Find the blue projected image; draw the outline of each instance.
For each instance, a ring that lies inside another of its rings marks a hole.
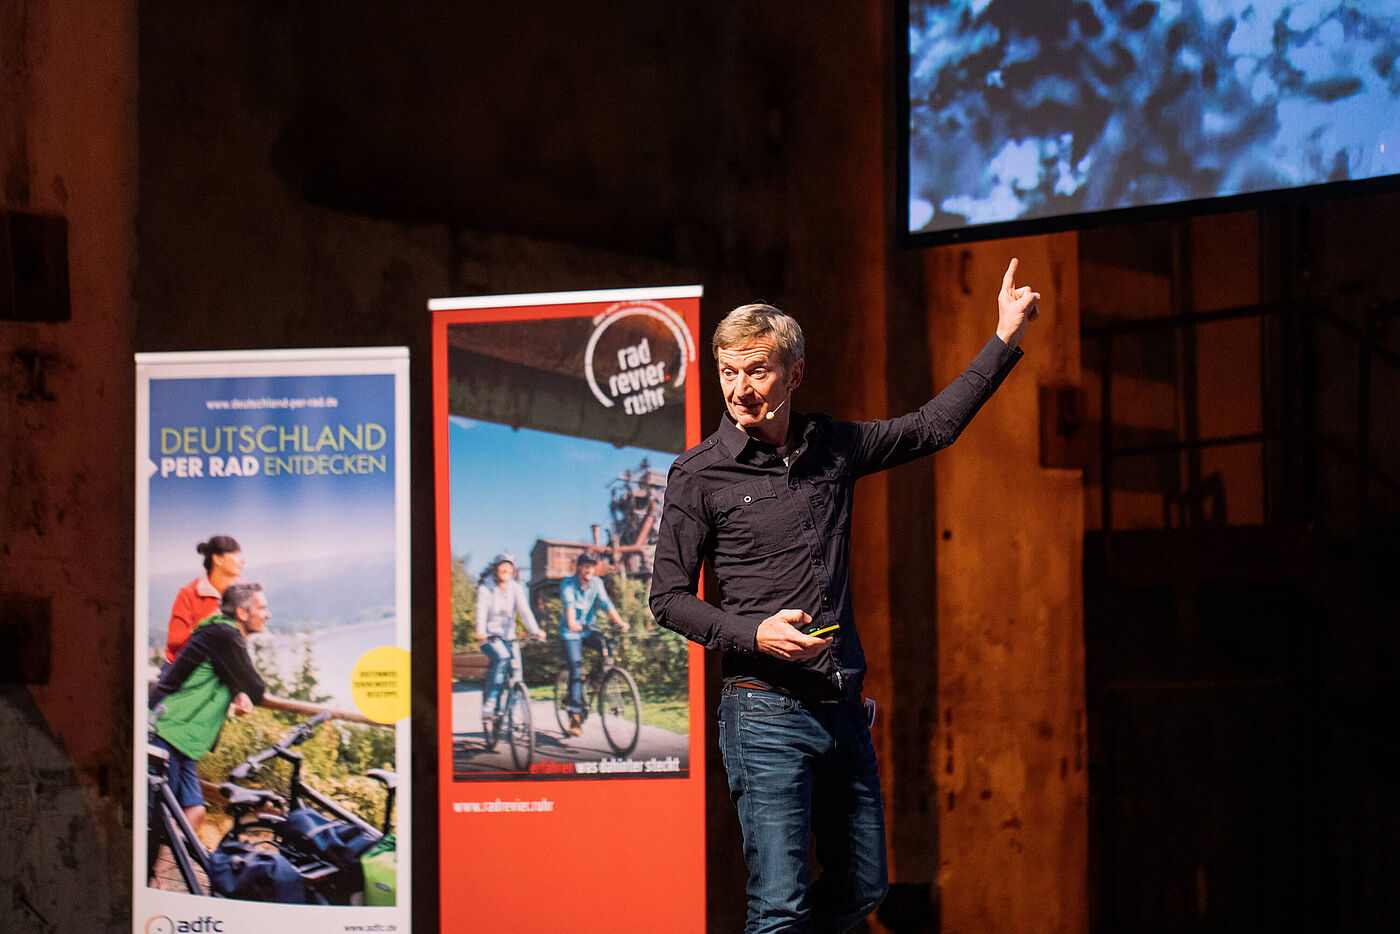
[[[908,231],[922,233],[950,232],[985,225],[1246,194],[1400,174],[1400,3],[1388,0],[1166,0],[911,0],[909,11]]]

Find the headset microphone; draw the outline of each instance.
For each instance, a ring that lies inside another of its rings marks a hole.
[[[788,396],[776,407],[768,412],[765,417],[766,420],[773,420],[778,412],[791,398],[791,393],[789,392]]]

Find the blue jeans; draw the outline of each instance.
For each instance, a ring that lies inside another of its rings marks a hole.
[[[775,932],[840,932],[855,925],[879,905],[888,889],[884,822],[877,763],[864,711],[859,701],[805,704],[776,692],[729,686],[723,690],[719,707],[719,741],[732,799],[737,807],[749,876],[747,934]],[[809,855],[813,835],[821,874],[812,882]]]
[[[486,688],[483,698],[482,711],[484,716],[492,716],[497,713],[500,696],[513,669],[518,678],[522,670],[520,650],[517,641],[513,639],[506,642],[491,639],[481,645],[481,651],[490,659],[486,679]]]
[[[181,808],[203,807],[205,803],[203,792],[197,773],[197,761],[189,758],[160,736],[156,735],[151,737],[153,743],[165,749],[169,755],[166,776],[167,782]]]
[[[570,713],[581,714],[585,711],[582,682],[582,651],[585,644],[592,646],[601,652],[605,644],[603,635],[595,630],[585,629],[576,633],[568,630],[566,626],[561,626],[561,634],[569,670],[569,685],[566,706]]]

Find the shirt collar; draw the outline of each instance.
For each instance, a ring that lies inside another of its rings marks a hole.
[[[769,451],[773,450],[772,446],[752,438],[738,426],[726,412],[722,417],[717,433],[719,443],[730,457],[737,460],[749,449],[759,447]],[[810,419],[798,412],[793,412],[791,417],[799,435],[805,439],[814,426]]]

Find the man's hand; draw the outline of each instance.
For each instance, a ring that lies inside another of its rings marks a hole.
[[[756,634],[756,646],[759,651],[787,660],[799,660],[813,657],[830,644],[831,637],[814,637],[800,631],[795,626],[810,623],[812,618],[805,612],[795,609],[785,609],[761,621]]]
[[[1039,313],[1038,304],[1041,295],[1028,286],[1015,286],[1015,276],[1019,261],[1014,257],[1009,263],[998,297],[998,317],[997,336],[1013,350],[1018,346],[1024,334],[1029,321],[1035,320]]]
[[[614,613],[613,620],[616,627],[622,632],[626,632],[630,630],[630,624],[618,615]]]
[[[540,631],[533,634],[534,641],[542,642],[546,640],[546,635],[544,631]]]
[[[254,706],[249,696],[245,692],[241,692],[234,698],[232,707],[234,715],[239,716],[245,715],[251,713]]]

